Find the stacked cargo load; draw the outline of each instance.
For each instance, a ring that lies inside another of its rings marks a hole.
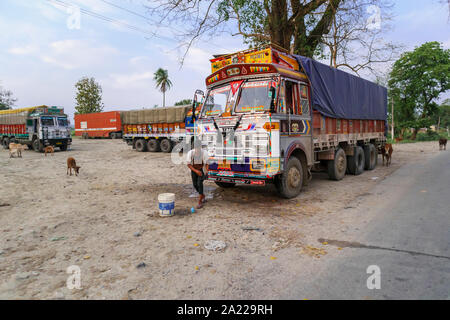
[[[161,108],[135,110],[125,111],[121,112],[121,116],[123,128],[123,139],[134,148],[138,151],[147,151],[158,152],[156,151],[170,152],[174,144],[184,138],[186,134],[186,128],[192,126],[192,105],[177,106]]]

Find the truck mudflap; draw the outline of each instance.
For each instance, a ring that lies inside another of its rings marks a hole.
[[[265,179],[242,178],[236,178],[217,176],[208,176],[208,180],[218,182],[232,183],[250,185],[255,185],[262,186],[266,185],[269,181]]]

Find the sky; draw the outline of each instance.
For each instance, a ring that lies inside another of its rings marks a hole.
[[[99,82],[103,90],[104,111],[149,108],[162,104],[162,94],[154,87],[153,74],[159,67],[167,69],[173,86],[166,94],[166,105],[170,106],[181,99],[192,98],[195,89],[205,89],[205,79],[211,71],[209,61],[213,54],[235,52],[246,48],[241,37],[224,34],[207,41],[201,39],[193,45],[182,67],[179,62],[183,52],[170,29],[157,27],[147,19],[152,19],[144,5],[149,2],[141,0],[0,0],[0,86],[11,91],[18,100],[15,107],[26,107],[39,105],[62,106],[72,119],[75,103],[75,83],[84,76],[93,77]],[[395,0],[393,29],[385,35],[385,39],[403,44],[408,52],[428,41],[440,41],[445,48],[450,48],[450,33],[449,4],[438,0]],[[82,10],[78,21],[74,5]],[[96,13],[115,22],[93,17]],[[184,27],[177,25],[172,27],[179,30]]]

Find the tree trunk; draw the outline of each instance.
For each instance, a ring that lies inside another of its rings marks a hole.
[[[163,90],[163,109],[165,106],[165,93]]]
[[[413,133],[411,137],[411,140],[416,140],[418,129],[417,128],[413,128]]]

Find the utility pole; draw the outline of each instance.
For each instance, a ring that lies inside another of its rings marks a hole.
[[[392,107],[391,115],[392,119],[390,120],[392,121],[391,126],[391,139],[394,140],[394,106],[393,99],[391,96],[391,109]]]

